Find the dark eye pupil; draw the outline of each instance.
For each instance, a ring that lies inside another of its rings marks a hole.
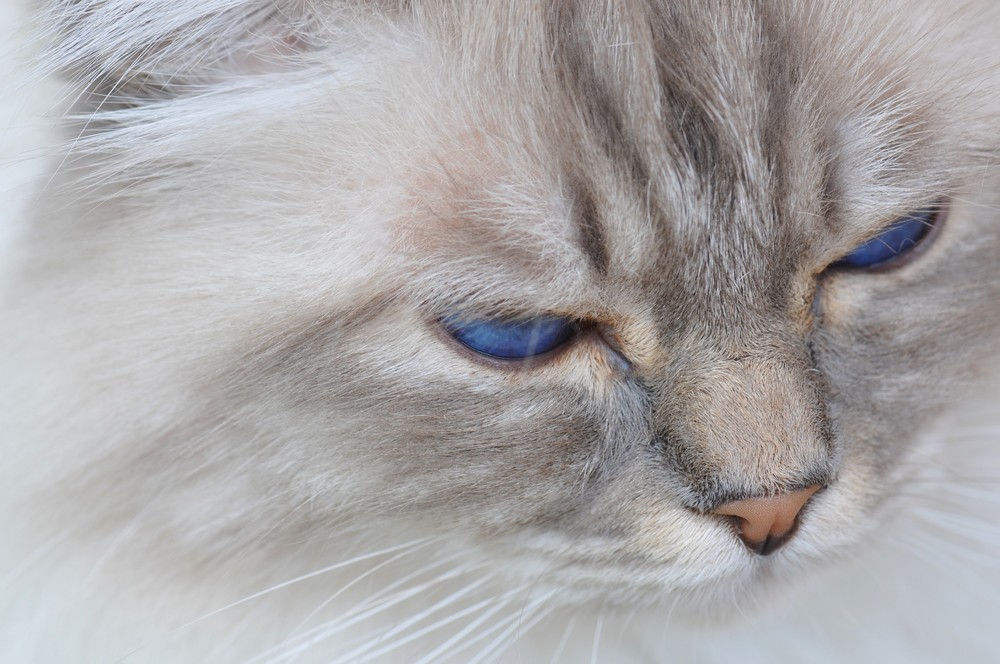
[[[480,354],[503,359],[523,359],[536,356],[551,350],[565,342],[572,336],[573,326],[569,319],[553,316],[540,316],[527,319],[513,320],[467,320],[452,318],[443,320],[444,326],[453,337],[466,346]]]
[[[859,246],[846,256],[838,261],[835,266],[866,268],[886,264],[907,253],[918,245],[926,236],[934,224],[937,214],[937,209],[933,208],[911,214],[895,222],[876,237]]]

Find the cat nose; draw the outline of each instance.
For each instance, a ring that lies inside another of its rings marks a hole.
[[[715,508],[711,513],[732,517],[736,524],[739,537],[749,550],[759,555],[770,555],[790,539],[797,523],[797,517],[806,503],[822,486],[817,484],[800,490],[773,496],[732,501]]]

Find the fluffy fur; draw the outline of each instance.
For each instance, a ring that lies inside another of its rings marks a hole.
[[[39,25],[49,37],[44,72],[62,76],[69,140],[4,250],[0,323],[2,394],[0,657],[4,661],[244,662],[594,660],[770,661],[774,656],[938,658],[958,647],[983,660],[998,590],[994,428],[969,428],[965,414],[931,428],[985,380],[1000,337],[1000,179],[992,163],[1000,146],[1000,5],[984,0],[953,5],[915,0],[868,2],[385,2],[238,0],[63,0],[46,3]],[[584,321],[585,332],[552,357],[514,366],[479,359],[448,337],[437,321],[448,315],[515,316],[549,311]],[[733,498],[779,493],[816,482],[828,487],[809,504],[794,540],[770,557],[751,555],[711,508]],[[947,218],[921,255],[889,272],[846,272],[828,266],[894,219],[946,199]]]

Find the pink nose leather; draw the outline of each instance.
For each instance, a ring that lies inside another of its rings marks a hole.
[[[796,525],[798,516],[804,506],[822,486],[814,485],[803,489],[780,495],[734,501],[726,503],[715,509],[713,513],[733,518],[737,526],[739,536],[750,551],[766,556],[776,550],[790,538]]]

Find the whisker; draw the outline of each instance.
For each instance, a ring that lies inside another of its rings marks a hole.
[[[445,560],[407,576],[406,580],[401,580],[385,588],[365,603],[342,616],[326,622],[302,634],[298,638],[303,641],[297,646],[291,647],[287,642],[268,650],[245,662],[247,664],[259,661],[277,651],[289,648],[274,658],[267,660],[268,664],[285,660],[312,647],[349,627],[355,625],[414,597],[439,584],[460,576],[464,572],[454,571],[440,575],[431,580],[389,595],[388,590],[401,585],[433,568],[448,564],[451,560]]]
[[[525,622],[523,618],[526,609],[523,607],[507,618],[499,622],[467,645],[471,645],[476,642],[503,628],[507,624],[511,625],[492,641],[474,658],[466,664],[480,664],[493,654],[498,648],[505,647],[516,633],[520,630],[526,632],[551,612],[551,609],[538,612],[533,618]],[[533,602],[531,606],[527,607],[527,611],[532,611],[555,595],[554,591]]]
[[[407,543],[393,546],[378,551],[365,554],[346,560],[274,585],[219,608],[211,611],[172,630],[167,634],[174,634],[221,613],[269,594],[296,584],[369,559],[425,543],[433,538],[421,538]]]
[[[604,624],[605,615],[603,609],[599,613],[595,627],[591,652],[591,664],[597,664],[600,645]]]
[[[420,594],[434,583],[427,583],[389,597],[389,601],[359,613],[354,613],[351,619],[340,622],[336,619],[328,622],[307,633],[300,636],[303,640],[299,645],[288,648],[276,656],[266,660],[264,664],[273,664],[284,661],[289,661],[289,657],[294,657],[350,627]],[[260,659],[288,646],[287,643],[270,649],[250,660],[246,660],[245,664],[262,661]]]
[[[472,582],[455,592],[436,602],[426,609],[403,621],[387,632],[380,635],[379,641],[393,636],[439,611],[453,604],[458,600],[466,596],[489,581],[486,576]],[[373,644],[367,644],[350,652],[333,661],[337,663],[348,662],[357,658],[374,655],[367,652],[370,648],[376,646],[377,642]],[[397,641],[389,647],[385,647],[375,653],[387,652],[392,650],[403,643]],[[401,641],[408,642],[412,639],[407,638]]]
[[[430,664],[449,651],[466,636],[490,618],[509,604],[509,600],[503,599],[491,609],[485,612],[478,618],[470,623],[448,640],[426,655],[416,662],[416,664]],[[490,600],[490,602],[495,602],[496,598]]]
[[[569,620],[553,655],[551,660],[553,664],[559,664],[562,660],[562,655],[569,641],[572,632],[575,627],[577,619],[577,615],[574,614]]]
[[[4,596],[8,588],[14,584],[20,576],[26,573],[30,568],[43,562],[48,556],[56,551],[58,546],[75,534],[74,530],[68,529],[58,535],[48,539],[41,545],[34,549],[0,579],[0,596]]]
[[[420,662],[433,662],[440,653],[446,651],[463,636],[507,605],[506,601],[497,602],[497,597],[492,597],[452,614],[435,622],[388,646],[383,647],[373,653],[368,653],[367,656],[375,657],[392,651],[403,645],[439,629],[444,626],[452,623],[487,606],[494,605],[492,609],[486,612],[476,620],[470,623],[456,635],[440,646],[433,653],[421,658]]]
[[[300,623],[294,628],[288,640],[294,639],[297,632],[303,628],[309,621],[345,592],[355,585],[393,563],[414,553],[430,545],[430,540],[413,548],[399,553],[389,559],[378,564],[370,568],[343,586],[314,609],[300,621]]]

